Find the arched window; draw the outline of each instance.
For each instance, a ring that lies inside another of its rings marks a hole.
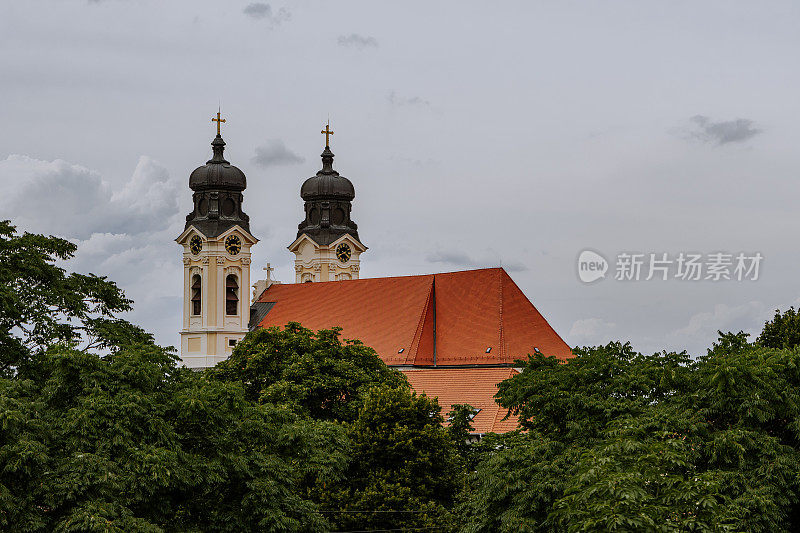
[[[313,281],[311,273],[303,273],[301,278],[301,282],[306,283],[312,282]]]
[[[192,277],[191,294],[191,315],[201,315],[202,310],[202,306],[201,293],[202,286],[201,275],[196,274]]]
[[[238,292],[239,287],[236,275],[231,274],[227,276],[226,281],[226,315],[238,315],[238,303],[239,299]]]

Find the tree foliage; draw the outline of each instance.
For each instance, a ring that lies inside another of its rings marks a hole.
[[[416,394],[407,387],[374,387],[365,392],[363,405],[356,420],[347,425],[352,448],[345,482],[334,487],[325,487],[320,496],[326,508],[333,516],[332,520],[339,530],[383,530],[395,528],[449,530],[453,521],[452,511],[460,473],[453,442],[443,429],[439,406],[436,401]]]
[[[104,357],[65,346],[54,346],[36,359],[32,380],[23,375],[1,381],[2,435],[0,439],[0,523],[6,531],[293,531],[322,529],[325,523],[305,489],[308,477],[321,481],[337,479],[344,465],[346,445],[344,433],[332,424],[304,420],[282,408],[248,402],[240,385],[207,380],[192,371],[177,369],[173,354],[152,344],[126,347]]]
[[[338,329],[313,332],[297,323],[290,323],[284,328],[260,329],[247,335],[235,348],[230,358],[217,365],[211,372],[216,379],[240,382],[244,387],[247,398],[253,401],[283,405],[305,416],[321,420],[352,421],[357,418],[361,402],[360,395],[374,385],[396,387],[407,383],[402,374],[386,366],[372,349],[356,341],[342,342]]]
[[[158,347],[150,334],[115,315],[132,305],[115,284],[99,276],[68,273],[56,263],[71,258],[75,246],[59,238],[17,233],[7,221],[0,230],[0,530],[27,532],[369,531],[396,530],[485,532],[614,531],[658,532],[797,531],[800,524],[800,314],[792,308],[768,321],[754,343],[743,333],[722,333],[705,355],[694,358],[685,353],[638,354],[627,342],[581,348],[565,363],[538,353],[515,363],[522,371],[498,386],[498,402],[521,420],[519,431],[487,436],[476,442],[469,438],[475,408],[455,404],[444,420],[437,400],[414,393],[401,373],[384,365],[373,350],[356,341],[341,341],[339,329],[312,331],[295,324],[250,333],[227,361],[206,372],[195,372],[179,367],[173,349]]]
[[[313,489],[314,499],[321,504],[324,514],[336,530],[386,529],[407,527],[449,529],[453,524],[452,507],[461,477],[456,442],[444,427],[439,405],[435,400],[414,393],[401,373],[386,366],[372,349],[354,341],[342,342],[338,328],[313,332],[294,322],[282,329],[270,328],[251,332],[238,344],[230,358],[208,372],[212,379],[243,384],[247,398],[255,402],[280,405],[309,420],[336,422],[346,433],[349,450],[344,476],[336,483],[317,484]]]
[[[56,341],[74,341],[82,335],[91,339],[104,335],[99,330],[115,313],[130,310],[131,303],[114,283],[93,274],[68,273],[56,264],[57,260],[67,260],[75,254],[76,246],[68,241],[56,237],[25,233],[19,236],[10,221],[0,221],[0,375],[11,375],[19,365],[24,364],[32,350],[39,350]]]
[[[660,353],[648,358],[635,352],[628,343],[613,342],[605,346],[574,349],[575,357],[562,364],[557,358],[536,354],[525,361],[516,362],[523,372],[499,385],[498,399],[501,405],[519,414],[522,427],[568,442],[589,442],[602,437],[602,433],[609,423],[621,417],[638,415],[648,409],[652,404],[685,391],[688,384],[689,356],[685,353]]]
[[[800,344],[800,312],[791,307],[782,314],[780,310],[776,310],[773,320],[766,322],[761,333],[756,341],[763,346],[771,348],[792,348]]]
[[[539,355],[523,363],[523,372],[500,385],[500,403],[519,413],[527,434],[509,438],[479,463],[462,498],[463,531],[795,531],[800,523],[796,510],[800,495],[800,349],[781,350],[748,343],[746,334],[723,334],[706,355],[693,360],[684,354],[659,353],[649,357],[634,353],[628,344],[612,343],[608,346],[576,350],[576,357],[565,364]]]

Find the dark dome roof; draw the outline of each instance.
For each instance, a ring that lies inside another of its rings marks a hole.
[[[225,142],[218,134],[211,144],[213,148],[213,156],[211,160],[207,161],[206,165],[199,167],[192,172],[189,179],[189,187],[195,191],[213,189],[221,189],[243,191],[246,187],[246,178],[244,173],[238,168],[232,165],[224,159],[223,154]]]
[[[354,199],[355,195],[354,187],[350,180],[341,175],[336,171],[332,169],[333,154],[327,146],[322,154],[323,166],[322,170],[318,171],[316,175],[306,180],[301,187],[301,196],[303,200],[307,201],[319,198],[333,198],[342,199],[350,201]]]

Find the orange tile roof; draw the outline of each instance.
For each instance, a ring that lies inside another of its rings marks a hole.
[[[571,349],[552,328],[501,267],[439,274],[297,284],[276,284],[267,289],[259,298],[259,302],[275,302],[259,326],[282,326],[293,320],[313,330],[341,326],[343,338],[358,339],[375,349],[386,364],[393,365],[433,365],[435,356],[437,365],[511,364],[515,358],[523,358],[538,348],[542,353],[562,358],[572,357]]]
[[[442,408],[442,413],[445,419],[453,404],[468,404],[480,410],[472,422],[474,433],[502,433],[516,429],[518,421],[516,415],[504,420],[507,411],[498,405],[493,398],[497,390],[497,384],[518,372],[512,368],[410,368],[403,371],[415,391],[437,398]]]
[[[276,284],[269,287],[262,295],[259,302],[276,302],[261,322],[260,327],[283,326],[293,320],[312,330],[326,329],[336,326],[342,327],[342,336],[346,339],[357,339],[376,350],[384,362],[391,365],[412,364],[421,343],[425,349],[432,349],[423,339],[423,330],[434,276],[410,276],[298,284]]]

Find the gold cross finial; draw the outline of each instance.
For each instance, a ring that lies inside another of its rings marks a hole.
[[[221,124],[222,123],[226,122],[226,120],[221,118],[220,116],[221,114],[220,110],[218,110],[216,118],[211,118],[212,122],[216,122],[217,124],[217,135],[220,136],[221,134],[220,128]]]
[[[329,126],[329,122],[326,126],[325,130],[322,130],[321,133],[326,135],[326,148],[329,148],[329,136],[334,134],[334,132],[330,130]]]

